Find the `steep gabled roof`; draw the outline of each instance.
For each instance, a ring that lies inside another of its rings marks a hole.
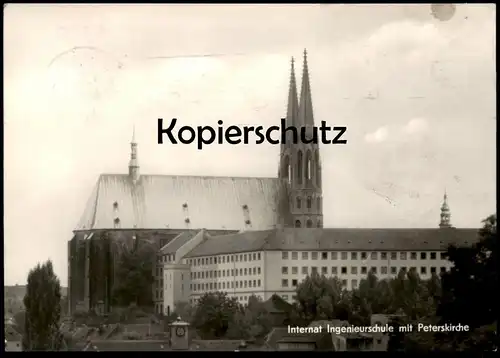
[[[273,234],[274,230],[266,230],[264,231],[250,231],[232,234],[217,236],[207,236],[207,239],[188,253],[185,257],[187,258],[191,257],[215,255],[221,253],[233,253],[255,251],[261,250],[265,244],[268,237]]]
[[[302,251],[410,251],[438,251],[445,250],[451,243],[460,246],[472,244],[478,240],[478,229],[339,229],[324,229],[308,228],[294,229],[278,229],[240,233],[228,235],[210,237],[190,252],[186,257],[197,257],[231,253],[267,250]]]
[[[179,249],[185,244],[198,234],[199,231],[191,230],[193,231],[187,231],[182,233],[177,236],[171,241],[163,247],[160,249],[161,254],[175,254],[177,251]]]
[[[99,178],[79,223],[75,230],[110,229],[114,228],[129,229],[197,229],[220,230],[261,230],[275,227],[278,181],[274,178],[212,177],[153,175],[142,175],[135,185],[127,174],[103,174]]]

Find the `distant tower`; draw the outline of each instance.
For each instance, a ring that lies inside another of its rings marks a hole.
[[[447,200],[447,195],[446,191],[445,191],[441,208],[440,221],[439,227],[442,228],[450,228],[451,226],[451,221],[450,223],[451,216],[450,211]]]
[[[287,132],[287,144],[281,144],[279,178],[288,183],[288,198],[292,221],[291,226],[308,228],[317,227],[323,227],[321,164],[318,142],[305,144],[300,141],[296,144],[291,143],[292,133]],[[286,122],[287,126],[296,126],[300,138],[300,128],[307,127],[307,137],[311,138],[313,134],[314,120],[306,49],[304,51],[302,85],[300,99],[300,104],[297,98],[297,89],[295,75],[294,62],[292,58]],[[318,134],[314,134],[318,139]]]
[[[139,166],[137,154],[137,144],[135,140],[135,125],[133,129],[133,134],[131,144],[131,151],[129,165],[129,176],[134,184],[138,181],[139,177]]]

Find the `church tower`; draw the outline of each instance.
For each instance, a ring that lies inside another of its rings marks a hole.
[[[131,144],[131,149],[129,165],[129,176],[134,184],[138,181],[139,177],[139,166],[137,154],[137,144],[135,138],[135,126],[134,126]]]
[[[447,202],[447,195],[446,191],[445,191],[441,208],[440,222],[439,227],[442,228],[451,228],[451,218],[450,209]]]
[[[323,215],[321,167],[318,142],[319,138],[317,130],[314,130],[314,121],[309,73],[306,49],[304,51],[302,82],[300,97],[300,103],[297,97],[297,90],[294,65],[294,60],[292,59],[286,123],[287,127],[294,126],[297,130],[297,139],[291,131],[286,131],[286,143],[281,145],[279,178],[287,183],[289,208],[291,215],[291,226],[308,228],[323,227]],[[304,143],[300,140],[301,130],[305,130],[308,143]]]

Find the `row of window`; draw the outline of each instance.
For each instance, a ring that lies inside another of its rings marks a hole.
[[[321,180],[319,160],[319,153],[317,149],[313,154],[309,151],[306,152],[306,157],[304,162],[304,154],[300,149],[297,153],[297,158],[296,173],[297,184],[301,185],[303,183],[304,175],[304,168],[305,170],[305,179],[309,181],[313,181],[318,187],[321,185]],[[291,185],[293,176],[291,163],[290,162],[290,158],[287,154],[284,159],[283,164],[283,177],[288,180]],[[295,134],[299,135],[298,132],[293,132],[294,138],[296,138]],[[314,154],[314,161],[315,165],[314,166],[312,162]],[[315,173],[315,177],[313,180],[313,171]]]
[[[248,303],[248,301],[251,296],[235,296],[235,297],[240,303],[244,304]],[[192,298],[189,300],[191,304],[195,304],[198,300],[197,298]]]
[[[398,260],[398,252],[370,252],[370,255],[366,252],[351,252],[350,254],[351,260],[359,260],[357,259],[366,260],[370,256],[371,260],[381,260],[386,260],[390,257],[391,260]],[[308,260],[310,256],[310,260],[317,260],[320,258],[323,260],[328,260],[330,255],[330,260],[338,260],[338,252],[328,252],[314,252],[301,252],[301,260]],[[399,260],[407,260],[409,255],[410,260],[417,260],[418,257],[417,252],[410,252],[408,256],[407,252],[399,252]],[[299,252],[286,252],[282,252],[282,259],[287,261],[290,257],[293,260],[299,260]],[[348,260],[348,252],[340,252],[340,260]],[[430,252],[429,257],[432,261],[438,258],[438,252]],[[428,256],[426,252],[420,252],[420,260],[426,260]],[[445,258],[445,253],[440,251],[440,257],[443,261]]]
[[[313,198],[310,196],[308,196],[306,200],[306,207],[308,210],[312,209]],[[299,197],[297,197],[296,200],[296,207],[297,209],[301,209],[302,207],[302,199]],[[319,212],[321,209],[321,197],[320,199],[319,197],[315,199],[316,203],[316,207]]]
[[[257,261],[261,260],[261,253],[250,253],[246,254],[240,254],[224,255],[209,257],[202,258],[188,259],[188,264],[194,266],[202,266],[207,265],[228,263],[239,262],[244,262]]]
[[[390,267],[390,274],[394,275],[398,273],[398,268],[393,266],[394,267]],[[383,275],[388,274],[388,267],[382,266],[380,272]],[[426,275],[428,272],[427,267],[423,266],[420,269],[420,274]],[[329,273],[327,267],[321,267],[321,274],[326,275]],[[338,275],[337,267],[331,267],[331,275]],[[289,281],[288,279],[282,279],[282,287],[288,287]],[[361,267],[360,274],[368,274],[368,270],[367,267]],[[341,267],[341,271],[340,274],[344,275],[348,273],[347,267]],[[351,267],[351,274],[358,274],[358,267]],[[292,287],[296,287],[298,283],[297,279],[291,279]],[[437,273],[437,267],[430,267],[430,273],[433,274]],[[302,274],[308,274],[308,267],[302,267]],[[318,273],[318,267],[311,267],[312,273]],[[372,273],[377,274],[377,268],[373,266],[370,270]],[[443,273],[446,272],[446,267],[441,267],[439,272]],[[405,267],[400,267],[400,270],[406,271],[409,270]],[[411,267],[410,270],[415,270],[416,272],[416,267]],[[296,267],[292,269],[292,274],[294,271],[293,269],[298,269]],[[296,273],[299,270],[295,270]]]
[[[219,282],[202,283],[192,284],[191,283],[190,287],[193,292],[204,291],[217,290],[233,289],[252,288],[256,288],[261,286],[261,280],[245,280],[243,281]]]
[[[155,298],[156,300],[160,300],[163,299],[163,289],[159,289],[161,290],[155,290]]]
[[[252,268],[245,268],[235,269],[217,270],[207,271],[191,272],[191,279],[203,279],[214,278],[229,277],[233,277],[249,275],[257,275],[261,274],[261,267],[254,267]]]
[[[305,227],[308,228],[313,228],[314,225],[312,220],[311,219],[307,219],[309,220],[306,220],[306,224]],[[300,228],[302,227],[302,223],[300,220],[296,220],[295,222],[295,226],[296,228]],[[318,228],[322,228],[320,219],[316,224],[317,229]]]
[[[164,313],[163,310],[163,303],[155,303],[155,312],[159,314],[163,314]]]
[[[157,258],[157,263],[168,262],[176,261],[175,260],[175,254],[167,254],[169,255],[165,255],[159,256]]]
[[[298,274],[298,267],[292,267],[290,272],[289,267],[282,267],[282,275],[288,275],[291,271],[291,274]],[[309,267],[303,266],[301,270],[301,274],[305,275],[309,275]],[[364,274],[368,274],[368,268],[364,266],[360,268],[359,273]],[[351,274],[358,274],[358,267],[354,266],[350,268]],[[340,274],[347,274],[349,269],[345,266],[341,267]],[[335,275],[338,274],[338,267],[334,266],[335,267],[331,267],[331,274]],[[388,270],[388,266],[382,266],[380,272],[382,274],[387,274]],[[328,275],[328,267],[324,266],[321,269],[321,274]],[[427,267],[423,266],[419,269],[421,274],[427,274]],[[318,267],[311,267],[311,273],[319,273]],[[390,268],[392,274],[396,274],[398,269],[394,266]],[[377,267],[371,267],[370,271],[377,275]],[[430,270],[431,273],[436,273],[436,267],[431,267]],[[441,273],[446,271],[446,267],[441,267],[440,269]],[[416,270],[416,267],[409,268]],[[401,267],[401,269],[405,270],[405,267]]]
[[[193,259],[188,259],[188,264],[195,266],[240,262],[248,262],[261,260],[261,253],[250,253],[246,254],[223,255],[219,256]],[[386,260],[390,257],[391,260],[398,260],[398,252],[370,252],[370,256],[366,252],[350,252],[350,260],[358,260],[356,259],[366,260],[369,256],[371,260]],[[301,260],[308,260],[309,256],[313,260],[318,260],[320,257],[323,261],[329,259],[329,252],[316,252],[301,252]],[[399,252],[399,260],[407,260],[408,258],[412,260],[418,260],[417,252],[409,252]],[[438,258],[438,252],[420,252],[420,259],[425,260],[429,257],[432,261]],[[299,252],[288,252],[286,251],[282,253],[282,259],[287,260],[291,257],[292,260],[299,260]],[[175,261],[175,254],[163,255],[163,262]],[[340,260],[348,260],[349,252],[340,252]],[[338,260],[338,252],[330,252],[330,260]],[[445,252],[440,252],[440,258],[445,260]],[[312,227],[312,222],[310,219],[306,227]]]

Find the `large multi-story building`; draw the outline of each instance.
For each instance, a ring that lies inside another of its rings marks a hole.
[[[71,312],[80,303],[84,309],[99,308],[109,311],[111,291],[116,282],[115,268],[124,247],[139,242],[150,244],[157,253],[155,272],[156,281],[151,293],[157,312],[170,313],[176,301],[195,301],[205,292],[221,290],[245,303],[251,294],[266,299],[275,293],[291,301],[295,287],[305,277],[312,272],[339,277],[347,289],[355,288],[363,277],[371,270],[381,277],[391,277],[401,269],[415,267],[423,277],[448,269],[450,264],[441,256],[449,243],[466,244],[476,239],[476,229],[455,229],[450,226],[450,214],[445,195],[439,229],[323,229],[323,214],[321,164],[318,144],[291,143],[282,144],[277,178],[253,178],[140,175],[136,141],[132,140],[129,174],[104,174],[100,177],[69,245],[69,299]],[[286,120],[288,126],[305,127],[310,134],[314,121],[307,55],[304,51],[302,82],[299,102],[294,66],[292,61]]]
[[[162,248],[164,287],[163,303],[157,309],[169,313],[176,301],[196,302],[205,292],[224,291],[244,304],[252,294],[266,300],[276,293],[286,300],[291,301],[298,284],[306,277],[314,272],[329,277],[338,277],[346,289],[354,289],[369,272],[375,273],[381,279],[395,277],[400,271],[413,269],[424,279],[448,270],[452,265],[443,255],[449,244],[466,245],[475,241],[477,229],[350,229],[284,228],[213,236],[202,230],[192,237],[181,235]]]

